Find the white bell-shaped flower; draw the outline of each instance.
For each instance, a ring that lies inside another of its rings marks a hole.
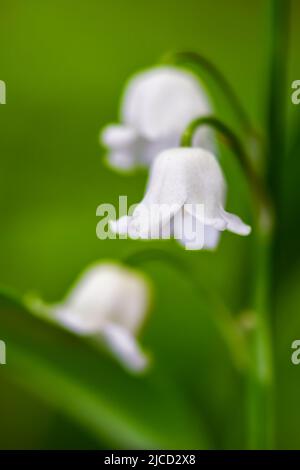
[[[220,232],[226,229],[240,235],[248,235],[251,230],[239,217],[224,210],[226,191],[226,185],[222,171],[217,159],[208,151],[198,148],[183,147],[166,150],[159,154],[154,161],[150,175],[147,190],[142,202],[135,207],[132,216],[125,216],[116,221],[111,221],[111,227],[113,231],[122,235],[127,234],[133,238],[168,238],[172,235],[187,249],[214,249],[218,244]]]
[[[148,360],[138,343],[137,336],[145,320],[150,305],[150,286],[142,274],[132,269],[113,263],[99,263],[86,270],[63,302],[51,309],[56,319],[66,327],[81,335],[91,335],[100,337],[111,351],[126,368],[136,371],[141,371],[147,366]]]
[[[120,169],[129,169],[138,165],[150,165],[155,156],[163,150],[178,146],[180,142],[181,135],[190,121],[197,117],[211,113],[211,108],[205,91],[197,78],[191,73],[175,67],[167,66],[160,66],[137,74],[129,82],[124,93],[121,108],[121,124],[107,126],[100,135],[103,143],[109,150],[108,158],[111,165]],[[203,127],[195,133],[194,144],[212,150],[214,144],[211,137],[211,130]]]

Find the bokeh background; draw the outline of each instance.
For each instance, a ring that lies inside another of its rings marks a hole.
[[[145,246],[143,242],[116,240],[99,241],[96,237],[96,207],[103,202],[117,203],[119,195],[127,194],[131,203],[139,202],[147,176],[143,170],[129,176],[121,176],[105,167],[98,133],[104,124],[118,119],[119,99],[126,79],[137,70],[155,64],[164,53],[174,50],[191,49],[202,53],[212,60],[229,79],[256,126],[264,133],[270,38],[269,0],[255,0],[246,3],[241,0],[153,0],[149,2],[138,0],[89,0],[84,2],[67,0],[0,0],[0,79],[7,83],[7,104],[0,107],[0,284],[12,287],[19,293],[36,292],[48,301],[59,301],[75,278],[88,263],[104,258],[119,259]],[[22,308],[0,301],[0,337],[7,342],[7,366],[0,366],[0,448],[125,448],[132,447],[191,448],[243,448],[245,444],[245,412],[244,383],[232,366],[228,352],[210,319],[210,309],[196,296],[189,279],[162,263],[152,263],[144,267],[155,287],[155,303],[142,342],[154,355],[153,369],[144,377],[131,377],[105,353],[97,355],[83,345],[73,344],[73,338],[22,314]],[[290,83],[300,77],[299,42],[300,4],[295,0],[292,4],[288,79],[286,98],[288,138],[282,182],[285,219],[281,242],[285,261],[276,298],[276,311],[272,312],[276,377],[277,446],[281,448],[300,448],[299,421],[300,366],[291,365],[291,342],[300,337],[299,249],[298,242],[299,201],[300,108],[290,103]],[[146,246],[164,248],[185,256],[194,268],[203,284],[221,295],[237,316],[248,308],[251,286],[252,240],[224,233],[217,253],[185,252],[173,241],[151,242]],[[221,156],[229,186],[228,208],[251,223],[248,189],[238,166],[223,148]],[[233,126],[237,125],[226,102],[217,93],[215,99],[216,113]]]

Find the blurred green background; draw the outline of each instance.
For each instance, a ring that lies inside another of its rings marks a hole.
[[[228,77],[257,127],[263,132],[268,81],[269,16],[270,0],[214,0],[154,0],[150,2],[134,0],[89,0],[85,2],[66,0],[0,0],[0,79],[7,83],[7,104],[0,107],[0,283],[23,293],[35,291],[48,301],[59,301],[74,279],[88,263],[103,258],[119,258],[146,246],[143,242],[116,240],[99,241],[96,237],[96,207],[103,202],[117,203],[119,195],[128,194],[130,204],[138,202],[142,196],[147,174],[141,171],[131,176],[120,176],[105,167],[98,139],[100,127],[118,118],[119,99],[125,80],[138,69],[153,65],[166,51],[188,49],[198,51],[210,58]],[[111,447],[220,448],[243,448],[245,438],[245,414],[244,383],[232,367],[227,350],[209,318],[209,309],[197,299],[189,281],[161,262],[144,266],[155,287],[155,303],[142,343],[154,354],[154,367],[147,377],[129,377],[117,363],[104,354],[96,356],[54,329],[43,328],[36,320],[25,322],[20,307],[0,302],[0,338],[7,342],[7,366],[0,366],[0,448],[107,448]],[[299,252],[297,231],[300,196],[299,184],[300,108],[291,104],[290,82],[300,78],[299,42],[300,3],[294,0],[292,6],[288,82],[286,101],[288,116],[288,137],[285,171],[282,176],[285,220],[281,243],[285,261],[273,315],[276,376],[277,446],[281,448],[300,448],[299,421],[300,366],[293,366],[290,360],[292,340],[300,338]],[[217,253],[181,252],[196,269],[201,282],[220,293],[236,315],[249,306],[251,283],[252,237],[245,239],[225,232]],[[239,168],[227,152],[223,152],[222,160],[229,186],[228,208],[251,223],[248,190]],[[216,101],[217,114],[235,126],[226,102]],[[175,242],[150,242],[147,246],[165,248],[177,253],[181,250]],[[83,390],[82,383],[92,392],[93,399]],[[95,426],[90,425],[89,413],[94,415]],[[88,405],[95,399],[95,408]]]

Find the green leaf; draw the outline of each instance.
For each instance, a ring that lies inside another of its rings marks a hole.
[[[199,428],[199,417],[189,409],[183,396],[179,394],[178,385],[171,382],[166,373],[154,367],[146,376],[136,376],[128,374],[106,354],[98,350],[89,342],[59,327],[33,315],[22,303],[19,299],[3,291],[0,295],[0,338],[6,342],[7,365],[1,367],[1,374],[8,374],[12,379],[50,404],[68,414],[94,433],[100,440],[104,439],[119,448],[206,448],[206,442]]]

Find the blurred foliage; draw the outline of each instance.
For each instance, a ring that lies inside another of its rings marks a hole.
[[[130,204],[140,200],[146,179],[145,171],[126,177],[113,173],[104,166],[98,138],[100,128],[106,123],[116,119],[120,96],[125,80],[137,69],[152,65],[168,50],[194,49],[211,58],[228,77],[258,128],[262,129],[265,117],[265,97],[268,60],[268,0],[243,1],[155,0],[149,3],[132,0],[90,0],[86,2],[59,0],[0,0],[0,78],[7,83],[7,105],[0,107],[0,214],[0,281],[2,285],[12,286],[20,292],[37,291],[47,300],[59,300],[77,275],[90,262],[103,258],[119,258],[146,245],[132,240],[96,240],[96,208],[102,201],[117,204],[119,195],[128,194]],[[164,265],[146,266],[156,286],[156,301],[144,338],[145,346],[154,354],[154,365],[148,376],[134,377],[125,373],[113,359],[58,328],[44,324],[29,313],[25,307],[3,295],[0,302],[0,338],[7,342],[7,365],[0,368],[0,448],[32,448],[156,447],[181,448],[195,447],[238,448],[244,446],[244,385],[233,369],[227,351],[189,283]],[[281,249],[286,253],[274,319],[277,381],[278,448],[300,447],[297,425],[300,419],[297,397],[300,385],[300,369],[290,364],[290,343],[300,335],[299,298],[299,253],[297,239],[297,215],[299,211],[299,109],[291,104],[287,89],[287,107],[289,118],[289,147],[283,179],[285,226],[281,231]],[[185,253],[187,260],[195,267],[202,282],[222,295],[235,314],[248,307],[251,286],[252,238],[244,239],[225,232],[217,253]],[[251,222],[248,193],[244,179],[229,152],[222,151],[222,162],[229,185],[228,208]],[[291,24],[290,82],[300,76],[298,54],[300,5],[294,0]],[[217,100],[218,114],[234,125],[234,120],[225,101]],[[176,253],[180,249],[175,242],[162,242],[164,247]],[[149,247],[162,246],[159,242],[150,242]]]

